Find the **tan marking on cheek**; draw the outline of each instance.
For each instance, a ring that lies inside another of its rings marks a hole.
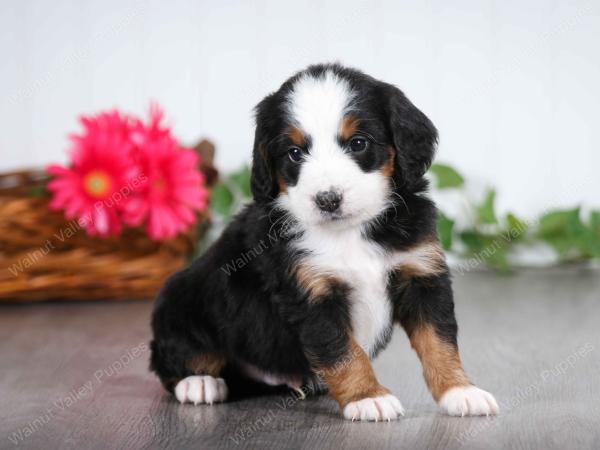
[[[321,369],[317,371],[318,375],[326,382],[331,396],[339,403],[342,408],[350,402],[366,398],[385,395],[391,392],[381,385],[376,378],[368,356],[351,335],[349,338],[349,350],[346,356],[331,367]]]
[[[447,271],[447,267],[444,253],[437,239],[423,242],[406,251],[398,252],[393,255],[396,270],[400,271],[404,277],[411,278],[426,277],[438,275]]]
[[[322,272],[312,268],[309,266],[301,263],[294,269],[294,274],[299,285],[303,289],[309,294],[309,302],[315,302],[330,293],[333,287],[341,283],[336,277],[331,274]]]
[[[410,337],[411,345],[415,350],[422,363],[424,378],[435,400],[438,401],[447,390],[454,387],[463,386],[467,386],[471,384],[463,370],[457,348],[453,345],[442,340],[436,333],[432,326],[428,324],[424,324],[418,326],[412,333]]]
[[[288,186],[286,182],[282,176],[278,176],[278,183],[280,190],[281,193],[286,193],[287,195]]]
[[[190,359],[187,363],[187,368],[197,375],[208,375],[216,377],[220,374],[226,363],[226,359],[222,354],[216,353],[204,353]]]
[[[359,129],[360,122],[358,118],[351,116],[347,116],[342,119],[340,126],[339,132],[340,136],[343,140],[347,140],[351,138],[355,134],[356,134]]]
[[[293,144],[299,147],[304,148],[306,144],[306,139],[304,134],[301,129],[297,128],[299,127],[289,126],[286,132]]]
[[[395,167],[395,152],[392,148],[387,151],[389,152],[389,156],[388,158],[382,167],[381,170],[382,175],[389,178],[393,176]]]

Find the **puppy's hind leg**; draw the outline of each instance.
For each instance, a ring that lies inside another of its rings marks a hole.
[[[223,378],[219,377],[226,363],[226,358],[219,352],[197,352],[183,346],[174,347],[155,341],[151,343],[152,351],[151,368],[157,373],[166,389],[175,395],[179,403],[210,404],[226,401],[228,394],[227,386]]]
[[[175,387],[174,393],[176,397],[181,403],[206,404],[212,404],[218,402],[222,402],[227,399],[228,391],[227,386],[223,378],[218,377],[225,364],[225,359],[220,353],[203,353],[192,358],[187,364],[189,368],[195,375],[191,375],[179,381]]]

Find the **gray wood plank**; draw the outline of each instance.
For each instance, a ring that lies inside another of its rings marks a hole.
[[[335,403],[327,397],[300,400],[294,395],[265,397],[209,406],[179,405],[163,392],[157,379],[147,371],[150,302],[96,303],[83,302],[22,305],[0,305],[0,448],[120,449],[139,448],[293,449],[338,448],[474,449],[493,448],[528,449],[600,448],[600,390],[597,386],[600,372],[600,278],[596,271],[528,271],[508,278],[484,272],[455,277],[461,352],[466,369],[475,383],[494,393],[501,404],[501,416],[490,418],[452,418],[440,415],[425,387],[418,361],[401,330],[397,330],[390,345],[373,364],[382,382],[398,395],[408,412],[402,420],[389,423],[352,423],[341,419]]]

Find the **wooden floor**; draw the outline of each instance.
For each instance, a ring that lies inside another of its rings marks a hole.
[[[389,423],[353,423],[342,420],[334,402],[326,397],[299,400],[295,394],[259,398],[212,406],[180,405],[164,393],[155,377],[147,371],[150,303],[62,303],[0,306],[0,447],[41,449],[184,448],[320,449],[367,448],[446,449],[462,448],[547,449],[600,448],[600,277],[597,272],[563,271],[526,272],[507,278],[486,273],[455,275],[458,320],[461,328],[459,339],[463,361],[473,381],[495,394],[501,405],[501,415],[494,418],[451,418],[439,414],[425,387],[418,362],[403,333],[397,330],[391,344],[374,363],[381,381],[399,397],[408,412],[402,420]]]

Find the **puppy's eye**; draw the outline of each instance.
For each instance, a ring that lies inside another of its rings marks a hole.
[[[292,161],[297,163],[301,161],[304,157],[304,153],[302,149],[298,147],[290,147],[288,150],[289,157]]]
[[[353,152],[361,152],[367,149],[369,145],[369,143],[368,139],[362,136],[353,136],[349,142],[349,149]]]

